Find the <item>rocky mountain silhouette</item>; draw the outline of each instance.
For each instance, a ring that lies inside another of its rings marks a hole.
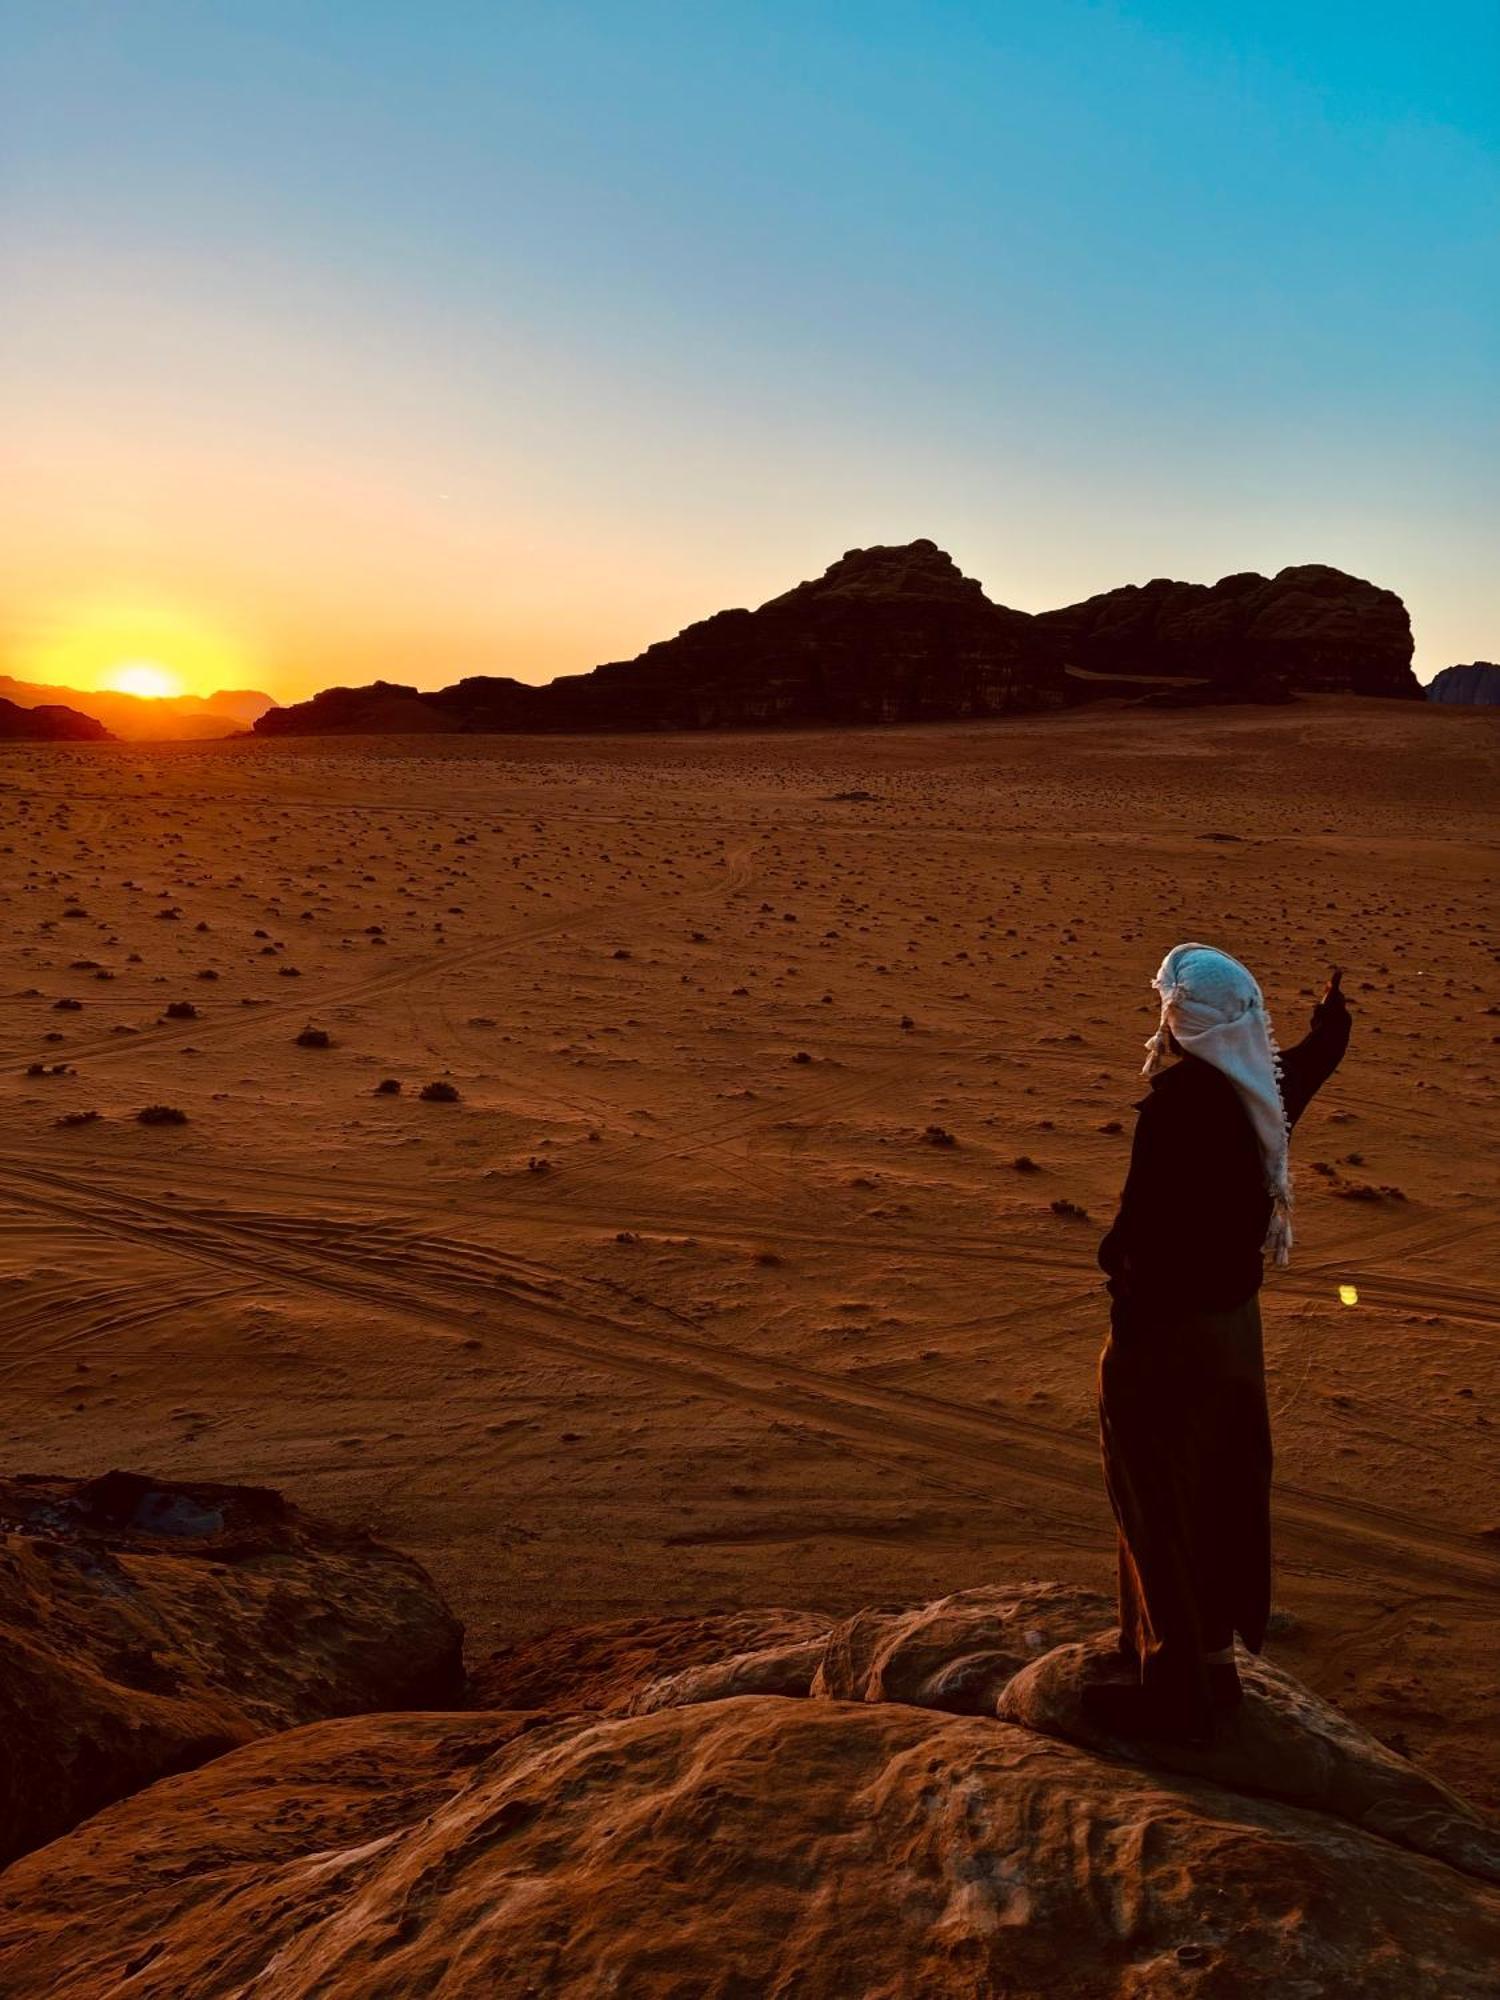
[[[1426,689],[1426,698],[1430,701],[1447,705],[1500,706],[1500,665],[1485,660],[1451,666],[1440,671]]]
[[[1409,617],[1398,595],[1321,564],[1286,568],[1270,579],[1252,572],[1228,576],[1211,586],[1157,579],[1143,586],[1127,586],[1036,618],[1076,673],[1205,680],[1217,694],[1252,699],[1281,692],[1416,697],[1422,692],[1411,669],[1412,639]]]
[[[433,693],[393,683],[331,690],[259,718],[258,734],[633,730],[918,722],[1058,709],[1109,696],[1140,702],[1280,699],[1301,691],[1417,696],[1409,619],[1395,594],[1321,565],[1230,577],[1212,586],[1156,580],[1037,617],[996,604],[929,539],[849,551],[825,572],[754,609],[723,610],[636,656],[538,687],[510,678],[475,676]]]
[[[113,741],[113,733],[96,719],[70,706],[48,702],[35,705],[24,705],[0,696],[0,740],[71,741]]]

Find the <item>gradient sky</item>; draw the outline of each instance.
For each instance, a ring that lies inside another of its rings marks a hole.
[[[4,0],[0,24],[0,671],[92,686],[122,659],[159,659],[193,688],[254,684],[281,698],[382,675],[433,687],[470,671],[539,679],[620,657],[724,605],[760,602],[855,545],[931,535],[1000,601],[1037,610],[1122,583],[1324,560],[1398,589],[1414,614],[1419,672],[1500,652],[1497,516],[1497,94],[1500,12],[1491,0],[1332,0],[791,4],[386,0]]]

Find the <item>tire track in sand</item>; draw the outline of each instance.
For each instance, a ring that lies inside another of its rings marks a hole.
[[[788,1213],[779,1188],[764,1188],[777,1205],[761,1212],[745,1206],[731,1225],[715,1207],[700,1211],[657,1202],[633,1192],[620,1201],[573,1200],[578,1181],[570,1174],[559,1199],[524,1176],[510,1184],[428,1190],[387,1180],[299,1174],[238,1163],[142,1163],[97,1165],[88,1184],[102,1194],[137,1191],[152,1180],[172,1185],[190,1177],[199,1198],[221,1201],[300,1194],[310,1206],[309,1220],[294,1225],[283,1210],[268,1205],[259,1215],[280,1228],[353,1227],[345,1218],[316,1213],[316,1205],[376,1209],[382,1228],[426,1215],[557,1235],[595,1229],[609,1237],[626,1228],[645,1234],[686,1235],[730,1249],[777,1243],[816,1251],[853,1250],[906,1263],[986,1264],[1068,1281],[1096,1271],[1090,1250],[1006,1240],[1000,1218],[994,1231],[904,1229],[886,1217],[863,1217],[851,1207],[848,1222],[803,1221]],[[1359,1253],[1341,1252],[1304,1261],[1287,1274],[1275,1273],[1273,1297],[1326,1306],[1342,1282],[1354,1282],[1362,1305],[1462,1322],[1492,1338],[1500,1337],[1500,1292],[1490,1288],[1389,1271],[1365,1263]],[[1459,1246],[1472,1253],[1479,1225],[1472,1218],[1439,1224],[1427,1216],[1381,1239],[1382,1256],[1428,1257]],[[74,1155],[60,1148],[50,1153],[0,1157],[0,1167],[77,1176]],[[516,1257],[535,1275],[557,1268]],[[458,1239],[448,1239],[457,1258],[469,1253]],[[1103,1309],[1103,1274],[1094,1279]]]
[[[125,1288],[115,1288],[107,1294],[91,1294],[77,1304],[82,1320],[73,1329],[52,1336],[0,1367],[0,1381],[23,1374],[38,1363],[77,1350],[94,1348],[123,1331],[132,1330],[198,1307],[252,1292],[254,1288],[245,1278],[231,1283],[207,1288],[201,1282],[179,1281],[172,1285],[152,1284],[150,1301],[132,1309],[98,1311],[102,1305],[115,1305],[125,1294]],[[20,1343],[14,1339],[7,1343],[7,1351],[13,1351]]]
[[[1032,1498],[1084,1493],[1098,1505],[1097,1449],[1069,1430],[947,1402],[923,1393],[833,1377],[811,1368],[706,1341],[694,1322],[664,1306],[642,1303],[638,1317],[602,1307],[596,1287],[555,1273],[518,1277],[514,1259],[494,1258],[495,1276],[480,1275],[492,1262],[480,1246],[430,1237],[421,1251],[397,1234],[382,1255],[372,1243],[350,1252],[303,1238],[291,1244],[275,1228],[218,1213],[187,1212],[59,1175],[0,1162],[0,1187],[17,1205],[209,1265],[411,1317],[472,1338],[483,1323],[510,1342],[608,1371],[625,1370],[887,1450],[893,1447],[985,1475],[984,1491],[993,1498],[997,1476],[1028,1489]],[[1282,1540],[1316,1561],[1485,1598],[1500,1594],[1500,1559],[1476,1540],[1382,1507],[1280,1484],[1276,1507]],[[425,1265],[420,1283],[408,1273]]]

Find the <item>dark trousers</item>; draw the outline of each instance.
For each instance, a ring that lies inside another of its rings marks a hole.
[[[1193,1719],[1207,1713],[1208,1693],[1203,1654],[1230,1645],[1236,1632],[1253,1652],[1262,1646],[1270,1607],[1271,1570],[1269,1508],[1272,1455],[1258,1299],[1254,1296],[1228,1311],[1189,1311],[1116,1301],[1099,1367],[1099,1404],[1105,1480],[1118,1528],[1121,1648],[1136,1664],[1144,1684]]]

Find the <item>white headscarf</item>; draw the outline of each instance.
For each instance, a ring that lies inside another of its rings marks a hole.
[[[1149,1052],[1143,1074],[1153,1076],[1167,1060],[1169,1033],[1181,1049],[1218,1069],[1235,1086],[1258,1140],[1273,1211],[1264,1247],[1280,1266],[1287,1264],[1293,1239],[1290,1214],[1293,1198],[1289,1162],[1289,1133],[1280,1084],[1280,1056],[1261,990],[1249,970],[1231,955],[1202,944],[1185,943],[1169,952],[1152,982],[1162,1002],[1159,1028],[1146,1045]]]

